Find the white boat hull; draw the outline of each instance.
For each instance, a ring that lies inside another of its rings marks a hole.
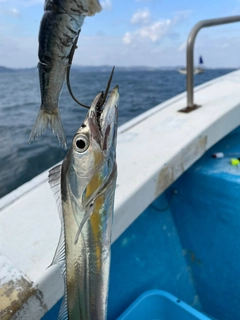
[[[205,69],[201,68],[195,68],[193,72],[195,74],[200,74],[205,72]],[[187,69],[178,69],[177,71],[182,74],[187,74]]]

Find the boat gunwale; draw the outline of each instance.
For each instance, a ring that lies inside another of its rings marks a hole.
[[[1,198],[0,199],[0,212],[5,208],[10,205],[11,205],[17,200],[27,193],[40,185],[48,180],[48,173],[50,169],[57,165],[62,163],[61,160],[60,162],[49,168],[17,188]],[[127,131],[131,129],[140,123],[144,121],[156,113],[170,106],[185,97],[186,97],[186,91],[181,93],[155,106],[130,120],[118,127],[118,136]],[[194,88],[194,92],[199,92],[209,86],[224,79],[226,77],[239,71],[236,70],[224,75],[206,82]]]

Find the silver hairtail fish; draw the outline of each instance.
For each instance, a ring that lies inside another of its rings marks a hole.
[[[34,140],[45,131],[47,127],[50,127],[61,143],[66,149],[66,140],[64,131],[59,113],[58,103],[60,94],[66,77],[66,72],[73,55],[78,36],[84,21],[85,16],[90,16],[102,10],[98,0],[45,0],[44,13],[41,23],[39,33],[39,48],[38,53],[39,61],[38,65],[41,96],[41,106],[35,123],[32,129],[29,139],[30,142]]]
[[[61,263],[65,282],[65,291],[63,301],[58,320],[105,320],[107,315],[107,305],[110,261],[111,231],[117,172],[116,159],[116,148],[117,126],[119,91],[117,85],[111,92],[102,111],[101,106],[102,93],[96,96],[83,123],[73,138],[72,145],[62,164],[50,170],[49,175],[49,182],[57,200],[62,227],[59,242],[52,264]]]

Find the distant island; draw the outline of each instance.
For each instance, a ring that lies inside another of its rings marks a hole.
[[[0,67],[0,73],[8,72],[12,72],[14,70],[1,66]]]
[[[117,71],[122,71],[133,70],[131,71],[144,70],[150,71],[159,70],[174,70],[177,68],[175,67],[158,67],[138,66],[134,66],[128,67],[116,66]],[[103,71],[110,71],[112,70],[112,66],[107,65],[95,66],[84,66],[74,65],[73,64],[72,69],[92,72]],[[7,68],[9,67],[0,66],[0,73],[18,72],[21,71],[27,72],[30,71],[36,71],[38,67],[28,68]]]
[[[36,66],[35,68],[10,68],[2,66],[0,66],[0,73],[10,73],[22,71],[32,71],[36,70]]]
[[[176,70],[180,68],[183,68],[183,66],[167,67],[169,66],[163,67],[159,67],[139,66],[132,66],[126,67],[120,66],[116,66],[116,70],[121,71],[148,71],[167,70],[165,71],[172,70]],[[82,66],[74,65],[73,64],[72,69],[85,71],[92,72],[98,72],[96,71],[102,72],[106,71],[108,72],[112,70],[112,66],[107,65],[97,66]],[[10,68],[2,66],[0,66],[0,73],[4,73],[23,72],[33,72],[37,70],[37,67],[27,68]],[[204,69],[223,69],[234,70],[238,68],[207,68],[207,67]]]

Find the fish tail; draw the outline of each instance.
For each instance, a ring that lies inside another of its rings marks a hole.
[[[53,134],[57,137],[59,141],[63,146],[65,148],[67,147],[65,134],[64,131],[59,113],[60,112],[50,113],[52,114],[48,113],[43,109],[41,107],[36,120],[36,121],[32,129],[29,139],[29,143],[35,140],[38,136],[42,135],[45,130],[49,127],[52,129]]]

